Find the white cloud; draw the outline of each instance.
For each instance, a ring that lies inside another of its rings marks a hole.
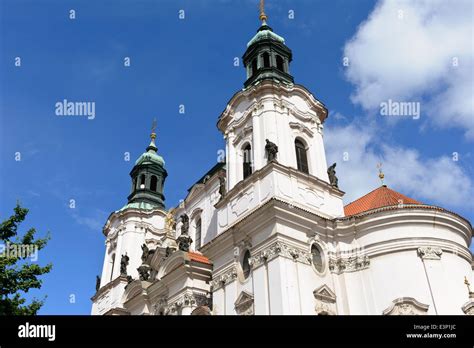
[[[339,187],[346,192],[344,199],[346,204],[356,199],[380,186],[380,181],[378,177],[377,163],[382,162],[387,186],[401,193],[427,204],[439,205],[445,208],[454,207],[464,207],[474,194],[474,183],[458,163],[448,156],[425,159],[414,149],[387,144],[385,140],[378,137],[375,126],[366,123],[362,126],[355,123],[346,126],[338,127],[328,127],[325,132],[325,141],[328,163],[337,162],[337,175],[339,179]],[[344,155],[348,156],[348,160],[344,161]]]
[[[96,209],[92,216],[85,216],[81,215],[76,211],[70,208],[71,215],[76,222],[80,225],[86,226],[88,228],[94,231],[102,231],[102,227],[104,226],[107,216],[105,212],[99,209]]]
[[[446,1],[442,0],[421,0],[415,1],[393,0],[381,0],[365,22],[360,25],[356,34],[344,46],[344,56],[350,58],[345,77],[357,87],[351,98],[367,110],[378,110],[380,103],[389,99],[401,101],[421,101],[422,118],[429,115],[431,121],[438,126],[457,126],[465,130],[467,138],[474,139],[474,111],[473,90],[474,56],[472,22],[473,1],[467,0]],[[452,66],[457,59],[458,66]]]

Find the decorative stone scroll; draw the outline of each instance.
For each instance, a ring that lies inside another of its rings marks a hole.
[[[165,297],[162,297],[158,299],[158,300],[153,306],[154,315],[167,315],[169,312],[167,300]]]
[[[251,267],[255,268],[269,261],[278,256],[280,256],[291,259],[295,261],[300,262],[306,264],[311,264],[311,257],[310,253],[298,248],[296,248],[282,242],[278,241],[270,245],[266,248],[261,251],[250,258],[249,261]]]
[[[172,314],[179,314],[181,309],[185,307],[200,307],[204,306],[210,308],[212,307],[212,304],[210,298],[203,294],[196,293],[186,292],[177,299],[172,302],[167,306],[166,313]]]
[[[417,249],[418,256],[425,260],[441,260],[442,250],[441,248],[433,247],[421,247]]]
[[[237,279],[237,274],[238,276],[237,270],[235,266],[232,267],[232,268],[221,274],[216,276],[211,282],[211,287],[213,291],[217,290]]]
[[[370,265],[370,258],[366,255],[354,255],[354,256],[334,258],[330,258],[329,263],[329,270],[333,273],[339,274],[347,272],[353,272],[362,270],[367,269]]]
[[[254,299],[253,295],[248,292],[244,290],[240,294],[234,304],[236,313],[239,315],[254,315]]]
[[[392,304],[386,309],[383,312],[384,315],[426,315],[428,311],[429,305],[418,302],[416,299],[409,297],[404,297],[402,298],[398,298],[392,301]]]

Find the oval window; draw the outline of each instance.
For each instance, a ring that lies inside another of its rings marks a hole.
[[[242,262],[242,268],[243,274],[245,279],[247,279],[250,273],[251,269],[249,261],[250,257],[250,253],[249,250],[247,250],[244,255]]]
[[[315,270],[321,273],[323,272],[324,268],[324,263],[323,252],[319,246],[315,244],[313,244],[311,248],[312,260],[313,266]]]

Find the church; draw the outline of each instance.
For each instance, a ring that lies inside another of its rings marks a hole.
[[[127,204],[109,216],[104,226],[105,248],[101,277],[97,277],[96,292],[92,299],[92,315],[400,315],[474,314],[474,293],[471,289],[473,258],[469,249],[473,231],[470,222],[453,212],[414,200],[383,185],[347,205],[342,204],[344,193],[338,185],[335,164],[327,166],[324,144],[324,125],[328,117],[328,109],[305,87],[296,83],[290,71],[292,52],[285,42],[267,23],[267,18],[262,7],[260,13],[261,26],[248,43],[243,58],[246,74],[245,87],[234,94],[217,120],[217,128],[225,138],[226,156],[192,185],[182,203],[174,208],[166,209],[163,194],[167,173],[164,159],[158,152],[155,130],[151,135],[151,142],[130,171],[131,187]]]

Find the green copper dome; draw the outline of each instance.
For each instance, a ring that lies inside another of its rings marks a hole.
[[[156,204],[152,204],[145,202],[136,202],[132,203],[129,203],[127,204],[118,211],[123,211],[127,209],[131,209],[148,210],[152,210],[158,207],[157,206]]]
[[[144,153],[136,160],[135,165],[137,165],[147,163],[155,163],[164,166],[165,164],[164,160],[161,156],[156,153],[157,149],[153,141],[152,141],[148,147],[146,152]]]
[[[247,44],[247,48],[242,58],[247,74],[247,79],[244,83],[245,88],[258,83],[263,80],[272,80],[279,83],[282,82],[286,84],[293,84],[294,80],[289,70],[290,63],[292,60],[292,51],[286,46],[284,38],[273,32],[273,30],[266,22],[266,16],[262,10],[260,17],[262,24],[253,37]]]
[[[285,42],[284,38],[273,32],[271,28],[267,26],[262,26],[252,39],[247,43],[247,47],[249,47],[253,44],[260,41],[268,39],[276,41],[282,44],[286,43]]]

